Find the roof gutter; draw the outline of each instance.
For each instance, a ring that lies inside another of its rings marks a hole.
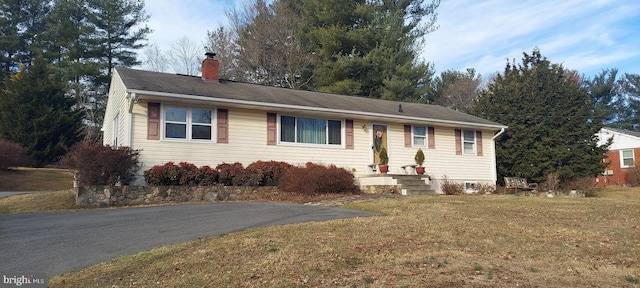
[[[493,141],[494,141],[502,134],[506,131],[506,127],[502,127],[500,131],[490,139]]]
[[[501,125],[478,124],[466,122],[454,121],[428,118],[412,117],[366,112],[361,112],[350,110],[343,110],[313,107],[293,105],[269,103],[252,101],[219,98],[215,98],[215,101],[224,103],[233,104],[255,106],[274,108],[301,110],[320,112],[325,112],[347,114],[380,118],[380,117],[405,120],[425,121],[439,123],[454,125],[461,125],[499,129],[504,130],[507,126]],[[158,96],[202,101],[212,101],[211,97],[189,95],[160,92],[148,91],[131,89],[127,91],[135,95],[136,93],[154,96]]]
[[[131,115],[134,104],[138,102],[138,98],[136,93],[135,92],[131,92],[133,93],[130,93],[130,97],[129,110],[129,115],[130,113]]]
[[[495,147],[495,143],[497,138],[506,131],[506,127],[503,127],[503,128],[491,138],[493,144],[491,149],[493,149],[492,154],[494,155],[492,160],[492,164],[494,168],[492,173],[493,175],[494,185],[497,184],[497,175],[498,177],[497,170],[497,163]]]

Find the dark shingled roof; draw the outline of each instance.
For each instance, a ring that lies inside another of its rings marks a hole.
[[[197,96],[228,101],[250,102],[257,106],[270,106],[277,105],[294,106],[310,110],[342,112],[344,114],[377,115],[382,114],[389,118],[419,120],[430,122],[456,124],[463,124],[498,129],[505,127],[504,125],[437,105],[433,105],[384,100],[360,97],[282,88],[220,80],[219,84],[204,81],[199,77],[146,71],[117,67],[117,72],[129,92],[135,91],[149,95],[167,93],[185,97],[190,96]],[[402,112],[399,112],[399,105],[402,105]]]
[[[604,128],[615,132],[624,134],[640,138],[640,132],[623,129],[616,128],[610,127],[604,127]]]

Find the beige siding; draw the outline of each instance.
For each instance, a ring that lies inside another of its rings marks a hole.
[[[418,148],[422,149],[425,155],[425,161],[423,165],[427,174],[436,179],[442,179],[446,177],[450,180],[458,182],[471,181],[488,181],[493,183],[495,171],[494,158],[493,143],[491,139],[493,135],[493,131],[483,131],[482,144],[483,152],[483,156],[471,155],[456,155],[455,146],[455,128],[447,127],[435,127],[435,149],[429,149],[426,147],[420,147],[405,148],[404,143],[404,125],[407,123],[391,123],[389,126],[389,156],[390,160],[389,164],[391,173],[400,173],[400,167],[404,165],[415,164],[414,156]]]
[[[369,162],[369,144],[361,139],[367,139],[368,135],[362,135],[362,129],[354,131],[355,149],[351,150],[329,147],[323,148],[293,145],[284,145],[270,146],[266,145],[267,138],[266,121],[266,112],[258,112],[247,110],[229,109],[229,144],[221,144],[210,142],[181,141],[173,140],[146,140],[146,104],[142,103],[133,107],[134,124],[133,136],[134,149],[143,149],[141,159],[144,163],[143,171],[154,165],[163,164],[169,161],[179,162],[184,161],[192,163],[198,166],[207,165],[214,167],[223,162],[229,163],[240,162],[247,165],[257,160],[266,160],[284,161],[294,164],[303,164],[310,161],[364,170]],[[224,107],[206,107],[212,109]],[[362,125],[356,121],[353,125]]]
[[[118,136],[118,146],[128,146],[129,144],[128,140],[129,136],[127,127],[129,118],[126,88],[122,82],[120,82],[118,77],[115,73],[112,81],[107,102],[107,109],[105,112],[105,116],[103,124],[103,144],[108,145],[112,145],[114,142],[114,136]],[[117,123],[118,127],[114,127],[114,123]],[[117,121],[113,120],[117,117]]]
[[[207,165],[214,167],[223,162],[229,163],[240,162],[246,165],[258,160],[266,160],[285,161],[292,164],[303,164],[310,161],[315,163],[334,164],[348,169],[358,175],[367,174],[367,167],[372,161],[372,140],[371,121],[354,119],[354,149],[346,149],[342,147],[316,147],[300,145],[287,145],[281,144],[274,146],[267,145],[266,111],[259,111],[222,107],[214,107],[196,106],[211,109],[224,108],[229,110],[229,144],[222,144],[207,142],[165,140],[147,140],[146,103],[142,102],[135,105],[133,111],[133,131],[132,148],[142,149],[141,158],[143,165],[140,173],[155,165],[160,165],[169,161],[178,162],[186,161],[198,166]],[[426,157],[425,165],[427,173],[436,179],[447,178],[456,182],[473,181],[493,184],[495,167],[493,157],[492,131],[483,131],[483,156],[455,154],[455,144],[454,127],[435,127],[436,149],[422,148]],[[400,166],[414,163],[414,156],[417,148],[404,148],[404,123],[374,123],[388,125],[388,142],[391,173],[400,173]],[[169,104],[180,105],[176,103]]]

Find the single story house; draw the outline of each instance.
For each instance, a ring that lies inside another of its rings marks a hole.
[[[629,185],[628,177],[629,169],[635,167],[636,159],[635,154],[640,155],[640,132],[614,128],[604,127],[598,133],[599,140],[598,145],[602,145],[611,139],[613,140],[604,160],[609,163],[607,167],[596,179],[596,183],[598,187],[603,187],[609,185],[615,185],[624,186]]]
[[[414,157],[419,147],[424,151],[426,172],[433,180],[446,179],[459,183],[495,185],[497,177],[494,140],[507,126],[436,105],[418,104],[273,87],[222,80],[218,76],[219,62],[211,56],[203,61],[202,77],[179,75],[122,68],[114,68],[103,126],[104,145],[125,146],[141,150],[142,171],[169,161],[178,162],[186,161],[198,166],[207,165],[214,167],[221,163],[241,162],[246,165],[258,160],[284,161],[296,165],[311,162],[336,165],[352,171],[356,177],[366,177],[377,172],[372,164],[379,163],[378,155],[381,148],[387,148],[389,159],[390,173],[400,173],[402,165],[415,164]],[[139,185],[145,180],[139,176]]]

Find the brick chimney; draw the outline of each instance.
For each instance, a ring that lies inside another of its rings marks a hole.
[[[219,83],[219,68],[220,64],[218,60],[214,58],[216,54],[212,52],[205,53],[206,58],[202,61],[202,79],[207,82]]]

